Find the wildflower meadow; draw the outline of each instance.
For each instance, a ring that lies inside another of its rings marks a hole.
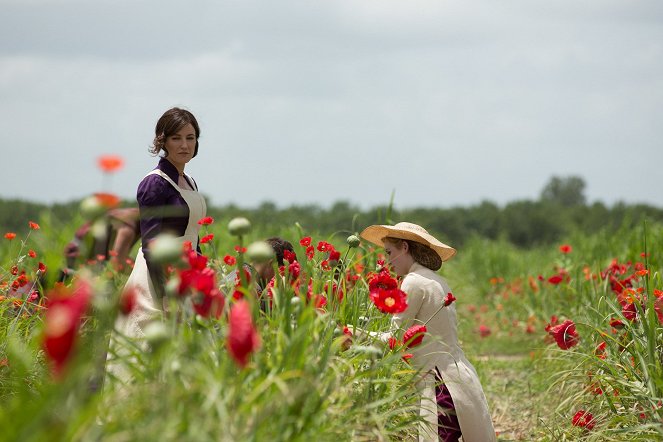
[[[167,271],[165,314],[147,327],[143,342],[127,339],[115,331],[117,319],[132,313],[136,295],[124,287],[132,259],[121,265],[104,255],[82,262],[63,282],[56,281],[63,264],[62,251],[80,223],[91,222],[93,235],[105,234],[93,225],[104,220],[106,210],[121,203],[114,195],[99,192],[84,201],[74,222],[62,225],[45,213],[38,219],[26,219],[24,232],[2,232],[0,243],[0,423],[4,440],[112,440],[343,441],[416,440],[418,415],[414,381],[418,374],[409,363],[409,350],[427,340],[425,325],[408,329],[385,345],[367,334],[357,335],[352,330],[387,331],[391,315],[407,308],[407,297],[390,271],[380,250],[359,240],[356,232],[365,226],[349,225],[345,231],[323,236],[314,226],[288,225],[268,230],[243,218],[201,218],[201,256],[192,245],[161,238],[153,253]],[[458,313],[460,339],[483,384],[499,440],[663,441],[663,283],[661,279],[663,225],[645,222],[640,227],[570,235],[557,245],[521,249],[504,239],[471,238],[440,271],[453,290],[445,297],[445,306],[454,305]],[[262,288],[243,264],[269,260],[270,251],[261,240],[276,235],[292,241],[296,252],[287,252],[275,278]],[[120,159],[107,159],[99,165],[109,173],[123,165]],[[120,380],[108,366],[121,363],[127,377]]]

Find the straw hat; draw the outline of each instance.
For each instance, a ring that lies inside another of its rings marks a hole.
[[[387,225],[373,225],[366,228],[361,232],[360,236],[364,239],[379,246],[384,247],[383,238],[388,237],[409,240],[423,244],[429,247],[440,257],[442,261],[446,261],[453,257],[456,253],[455,249],[441,242],[431,235],[422,226],[407,222],[400,222],[393,226]]]

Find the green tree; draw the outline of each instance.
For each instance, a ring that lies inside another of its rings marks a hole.
[[[586,185],[583,178],[576,176],[561,177],[553,176],[543,189],[541,193],[541,201],[556,203],[564,207],[572,207],[585,205],[586,199],[584,194],[584,190]]]

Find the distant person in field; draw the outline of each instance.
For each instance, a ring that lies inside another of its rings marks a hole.
[[[67,267],[61,270],[58,279],[61,283],[74,273],[79,266],[92,262],[103,262],[110,261],[116,270],[123,271],[130,267],[127,264],[128,254],[140,237],[139,220],[139,208],[120,208],[109,210],[104,219],[103,232],[92,232],[92,222],[86,222],[76,231],[74,237],[65,247],[64,254]]]
[[[267,299],[263,296],[263,292],[271,280],[275,277],[274,264],[278,267],[285,266],[284,255],[285,251],[291,252],[295,256],[294,246],[288,241],[279,237],[272,237],[265,240],[272,248],[274,252],[274,258],[265,262],[257,263],[244,263],[245,270],[249,272],[251,278],[253,278],[255,283],[256,296],[261,300],[261,309],[264,311],[267,307]],[[224,293],[229,294],[231,288],[235,285],[237,277],[236,271],[225,276],[221,283],[221,288]],[[273,260],[276,259],[276,264]]]
[[[446,282],[437,272],[445,261],[453,257],[457,251],[436,239],[420,226],[405,221],[394,225],[374,225],[366,228],[360,235],[363,239],[384,248],[389,262],[397,276],[402,277],[400,289],[407,294],[407,306],[405,310],[392,316],[391,331],[375,335],[387,343],[398,330],[406,330],[412,326],[425,325],[426,332],[421,343],[408,349],[412,353],[411,364],[422,373],[417,385],[420,391],[420,414],[426,423],[419,428],[419,441],[458,441],[462,435],[463,442],[495,442],[496,437],[486,399],[476,371],[464,354],[458,342],[456,311],[450,289]]]
[[[200,130],[197,120],[190,111],[178,108],[172,108],[165,112],[157,121],[153,143],[149,151],[154,155],[161,154],[156,168],[146,175],[138,185],[137,198],[140,215],[141,246],[136,257],[134,266],[126,284],[126,289],[132,288],[136,295],[136,306],[128,316],[119,318],[115,328],[126,336],[136,338],[144,337],[144,326],[162,313],[165,307],[165,290],[166,278],[165,271],[161,264],[151,260],[150,244],[159,234],[168,233],[184,241],[190,241],[194,249],[200,253],[198,232],[201,226],[197,222],[206,216],[206,204],[194,180],[184,172],[186,165],[198,154]]]

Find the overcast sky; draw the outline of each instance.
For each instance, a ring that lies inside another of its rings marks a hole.
[[[415,1],[371,0],[242,1],[198,0],[175,2],[160,0],[0,0],[3,22],[0,32],[0,132],[3,137],[0,197],[62,203],[103,189],[133,200],[138,182],[158,161],[147,152],[158,117],[171,106],[185,107],[195,114],[201,126],[200,154],[186,166],[213,206],[232,202],[248,208],[268,200],[280,205],[316,203],[326,206],[343,199],[364,207],[387,203],[394,189],[396,207],[472,205],[487,199],[501,205],[517,199],[536,199],[551,176],[582,175],[589,202],[645,202],[663,207],[663,2],[659,0],[482,0]],[[126,167],[105,183],[96,165],[96,157],[109,153],[125,157]]]

